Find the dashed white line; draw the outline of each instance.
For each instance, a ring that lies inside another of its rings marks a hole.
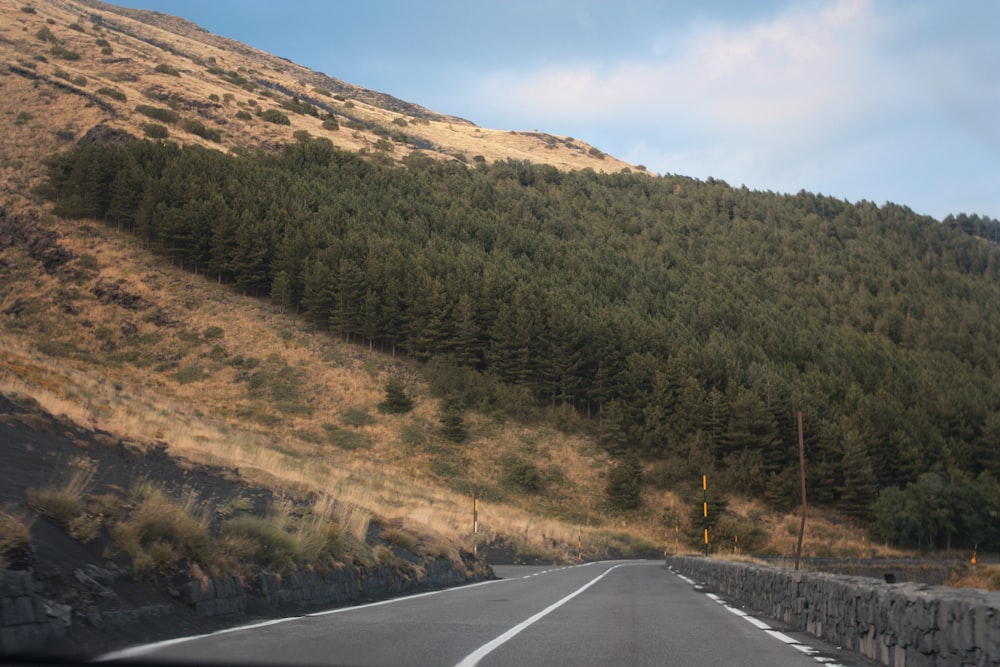
[[[456,667],[474,667],[484,658],[495,650],[532,625],[585,591],[616,569],[626,564],[620,564],[611,567],[585,585],[513,627],[467,656],[458,663]]]

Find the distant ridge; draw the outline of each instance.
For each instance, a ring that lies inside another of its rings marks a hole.
[[[454,116],[433,112],[419,105],[405,101],[390,95],[348,83],[323,73],[301,66],[286,58],[265,52],[232,39],[212,33],[191,21],[175,16],[156,11],[121,7],[95,0],[78,0],[81,4],[103,11],[127,17],[139,22],[206,44],[251,58],[264,60],[277,69],[283,69],[298,76],[303,76],[307,84],[323,87],[336,94],[341,94],[364,102],[373,106],[420,118],[473,125],[470,121]],[[126,24],[111,25],[105,18],[106,26],[142,40],[142,37],[130,32]],[[151,42],[155,46],[172,50],[169,44]],[[176,55],[189,58],[193,55],[177,50]]]

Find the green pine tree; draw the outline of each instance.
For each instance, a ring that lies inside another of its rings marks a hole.
[[[625,511],[637,509],[641,503],[641,497],[642,467],[637,455],[630,451],[623,455],[609,471],[605,491],[606,502],[611,509]]]
[[[384,387],[385,393],[385,398],[378,406],[379,411],[388,414],[401,414],[406,413],[412,410],[414,406],[414,401],[407,392],[404,382],[396,376],[392,376],[387,382]]]
[[[442,423],[442,430],[443,434],[448,440],[458,443],[464,442],[468,437],[468,430],[465,422],[464,413],[464,399],[460,396],[454,395],[447,398],[442,402],[440,418]]]

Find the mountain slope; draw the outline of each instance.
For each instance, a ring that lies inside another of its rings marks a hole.
[[[350,85],[204,31],[181,19],[94,3],[63,2],[0,2],[0,88],[5,122],[0,130],[0,181],[3,185],[4,279],[0,302],[4,310],[3,389],[32,395],[53,412],[67,414],[80,424],[106,429],[139,441],[168,442],[171,453],[237,469],[250,481],[330,493],[366,512],[415,521],[450,534],[467,534],[468,485],[441,486],[450,468],[474,466],[485,479],[500,480],[505,472],[501,454],[510,449],[560,462],[537,467],[560,480],[545,511],[600,523],[601,477],[608,464],[607,455],[550,428],[484,425],[497,447],[463,453],[440,445],[433,434],[438,425],[437,402],[417,376],[398,360],[327,339],[306,323],[256,299],[239,296],[152,258],[126,238],[90,225],[53,220],[31,191],[44,181],[43,159],[78,142],[144,135],[151,126],[165,127],[169,140],[223,151],[276,150],[309,134],[384,164],[416,152],[437,160],[476,162],[526,158],[567,168],[621,169],[627,165],[573,140],[537,134],[491,130]],[[517,535],[519,542],[540,549],[542,532],[557,540],[552,556],[577,539],[575,527],[530,517],[523,508],[537,509],[536,499],[509,495],[502,512],[482,514],[482,529]],[[418,401],[415,412],[404,417],[377,417],[383,384],[391,374],[406,377]],[[282,412],[247,390],[255,373],[259,383],[278,377],[301,405]],[[192,379],[190,368],[212,357],[235,370],[234,375]],[[267,110],[284,115],[289,125],[262,120]],[[40,254],[50,251],[61,259],[47,269]],[[240,369],[239,358],[261,366]]]
[[[313,83],[304,69],[208,35],[185,22],[151,14],[128,15],[67,3],[10,6],[3,44],[17,51],[2,81],[14,120],[3,158],[11,196],[7,310],[9,376],[89,421],[169,443],[173,450],[238,467],[242,473],[352,499],[359,506],[465,533],[470,496],[478,495],[503,508],[489,526],[567,548],[576,523],[607,527],[619,521],[660,542],[689,523],[693,485],[706,471],[724,490],[786,509],[796,503],[795,411],[805,411],[813,499],[875,525],[885,539],[912,545],[995,544],[1000,537],[985,519],[996,509],[1000,396],[996,358],[1000,326],[997,250],[965,232],[966,218],[943,224],[896,205],[853,204],[804,192],[791,196],[737,189],[720,182],[639,174],[573,140],[491,132],[336,82]],[[722,512],[712,533],[751,548],[781,550],[780,538],[766,539],[761,514],[746,520]],[[378,408],[391,377],[417,400],[412,414],[383,414]],[[519,525],[529,510],[562,520],[533,531]],[[84,145],[47,161],[50,179],[44,182],[41,157],[82,137]],[[920,530],[906,520],[931,506],[946,509]],[[607,517],[606,497],[640,510]],[[184,147],[131,141],[131,135],[181,141]],[[53,209],[19,205],[40,194],[53,199]],[[237,289],[198,280],[192,271]]]
[[[439,158],[471,162],[477,155],[490,162],[509,157],[553,164],[561,168],[593,168],[600,171],[617,171],[629,165],[575,140],[538,133],[492,130],[332,78],[203,30],[186,21],[154,12],[124,9],[102,3],[61,0],[33,3],[5,0],[0,5],[4,28],[0,34],[0,58],[11,77],[5,86],[19,96],[12,115],[22,114],[22,125],[33,125],[26,118],[36,118],[64,141],[78,138],[97,122],[141,136],[153,120],[135,109],[141,105],[171,108],[177,115],[168,130],[171,140],[231,150],[290,142],[297,131],[325,137],[346,150],[371,152],[384,160],[397,160],[415,150]],[[15,149],[22,131],[3,137],[7,162],[30,156]]]

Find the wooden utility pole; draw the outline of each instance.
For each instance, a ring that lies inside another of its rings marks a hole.
[[[804,451],[803,420],[802,411],[797,412],[798,426],[799,450],[801,489],[801,498],[802,514],[795,563],[795,571],[799,570],[807,513],[806,490],[805,462]]]

